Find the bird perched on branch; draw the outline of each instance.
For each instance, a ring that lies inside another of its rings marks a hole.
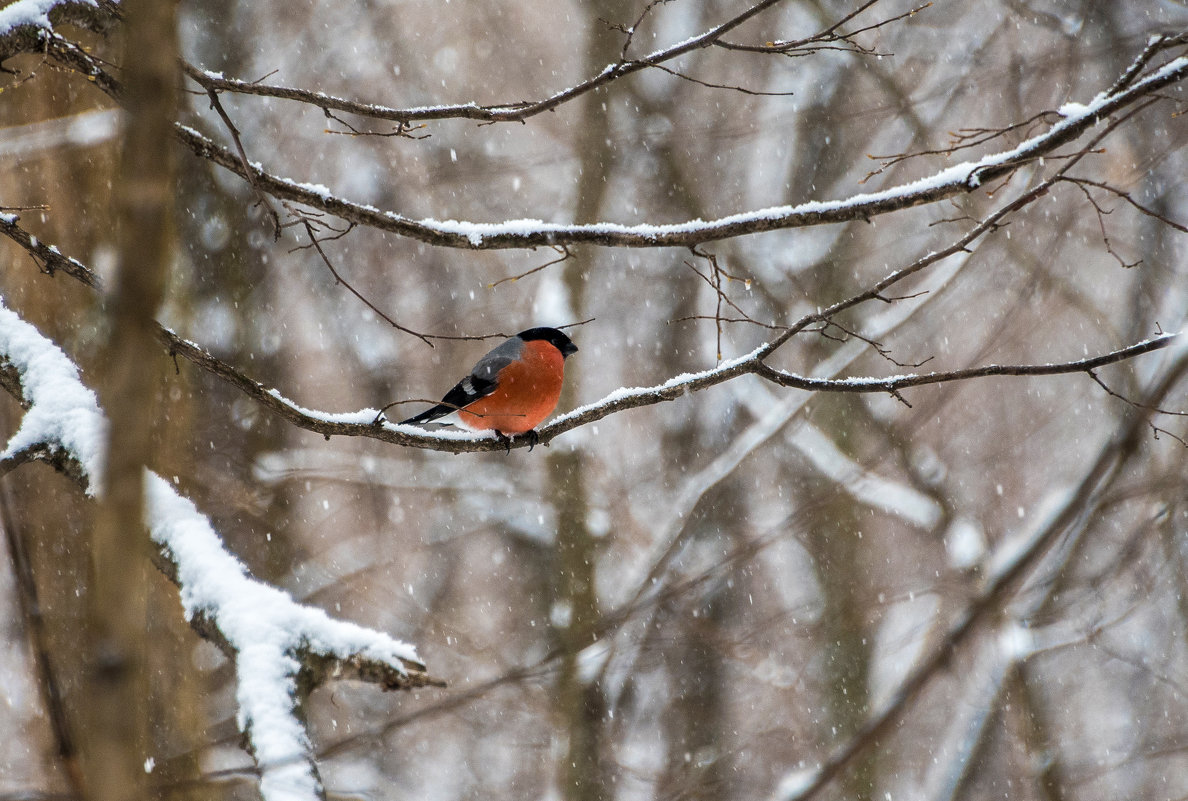
[[[476,431],[493,430],[502,440],[511,435],[527,433],[535,445],[535,429],[556,407],[562,387],[565,359],[579,349],[563,332],[553,328],[537,327],[522,332],[508,339],[481,358],[468,375],[456,384],[442,399],[441,403],[401,423],[417,424],[438,419],[456,412],[458,424]]]

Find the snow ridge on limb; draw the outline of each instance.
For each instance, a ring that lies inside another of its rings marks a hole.
[[[309,691],[330,676],[371,681],[391,690],[439,684],[426,673],[414,646],[353,623],[335,620],[319,609],[298,604],[285,592],[255,579],[235,556],[226,550],[208,518],[161,477],[147,470],[147,525],[159,551],[160,567],[178,586],[186,618],[199,633],[219,646],[236,663],[238,720],[261,774],[261,793],[266,801],[325,798],[299,706]],[[103,432],[107,424],[93,392],[81,382],[76,365],[52,342],[0,302],[0,384],[27,408],[20,426],[0,454],[0,476],[28,460],[43,459],[74,478],[91,496],[101,493],[94,478],[101,474]]]
[[[177,124],[174,133],[189,150],[245,179],[258,190],[283,201],[295,202],[354,224],[367,226],[437,246],[470,249],[509,249],[586,244],[614,247],[683,247],[763,232],[862,220],[972,192],[1077,140],[1104,119],[1188,78],[1188,57],[1180,57],[1139,76],[1155,52],[1180,42],[1188,33],[1179,33],[1155,42],[1123,77],[1086,103],[1067,103],[1055,111],[1061,118],[1047,130],[1016,146],[940,170],[924,178],[873,192],[860,193],[838,200],[816,201],[754,210],[709,220],[695,219],[673,224],[626,224],[610,222],[571,224],[528,219],[481,222],[429,218],[417,219],[339,197],[327,187],[278,176],[188,126]],[[75,47],[51,48],[50,56],[86,73],[104,91],[118,99],[122,88],[101,62]],[[20,0],[17,6],[62,8],[88,6],[87,0]],[[0,62],[12,53],[36,51],[36,42],[23,46],[7,37],[0,27]],[[94,0],[106,7],[111,0]]]
[[[231,171],[278,199],[302,204],[359,225],[365,225],[438,246],[468,249],[509,249],[578,244],[591,244],[614,247],[684,247],[750,234],[865,219],[972,192],[1076,140],[1108,116],[1188,77],[1188,57],[1177,58],[1119,90],[1101,93],[1085,104],[1067,103],[1057,111],[1061,118],[1047,130],[1013,147],[975,160],[953,165],[921,179],[874,192],[861,193],[836,201],[811,201],[792,206],[771,207],[710,220],[697,219],[673,224],[625,224],[606,222],[567,224],[528,219],[486,223],[426,218],[418,220],[339,197],[325,186],[308,184],[271,174],[259,163],[246,164],[238,156],[192,128],[179,124],[175,130],[179,139],[197,155]]]
[[[677,375],[655,385],[618,388],[598,400],[557,416],[537,430],[539,444],[546,444],[562,434],[622,411],[672,401],[746,375],[755,375],[780,386],[816,392],[888,393],[902,400],[900,389],[993,376],[1038,376],[1083,373],[1093,376],[1094,369],[1168,347],[1184,338],[1185,333],[1163,333],[1123,348],[1073,361],[1037,364],[990,365],[947,371],[877,377],[838,378],[796,374],[770,367],[764,360],[811,323],[827,320],[834,314],[875,296],[901,279],[964,250],[966,246],[1005,219],[1009,213],[1041,196],[1056,178],[1051,178],[996,211],[946,248],[926,254],[911,265],[894,271],[872,287],[821,311],[809,314],[774,338],[750,352],[698,372]],[[306,408],[223,361],[196,344],[163,327],[158,327],[158,339],[172,356],[184,358],[199,369],[227,383],[298,428],[329,436],[361,436],[401,445],[454,453],[503,451],[507,446],[492,435],[447,429],[435,431],[391,423],[374,409],[335,413]],[[21,245],[48,274],[65,273],[93,288],[99,281],[91,269],[30,236],[17,222],[16,216],[0,214],[0,233]],[[0,359],[0,387],[20,382],[7,375]],[[511,447],[527,447],[528,438],[512,438]],[[47,456],[29,453],[25,459]]]

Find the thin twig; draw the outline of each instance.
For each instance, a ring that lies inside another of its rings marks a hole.
[[[757,96],[769,96],[776,97],[791,96],[795,93],[789,91],[783,92],[752,90],[738,85],[713,83],[699,79],[665,66],[656,64],[651,68],[695,84],[708,88],[732,90],[748,95]]]
[[[950,157],[959,151],[976,147],[1004,136],[1012,132],[1025,128],[1029,131],[1040,122],[1048,122],[1059,115],[1052,111],[1042,111],[1026,120],[996,129],[976,128],[961,129],[950,133],[951,141],[947,147],[887,155],[867,154],[867,158],[883,162],[879,168],[868,173],[859,183],[864,184],[872,178],[879,175],[891,167],[915,158],[930,156]]]
[[[1171,219],[1149,207],[1138,202],[1128,193],[1104,182],[1066,175],[1061,177],[1062,181],[1072,183],[1081,186],[1089,186],[1101,189],[1110,193],[1129,204],[1139,212],[1156,220],[1182,233],[1188,233],[1188,227]]]
[[[1090,377],[1109,395],[1124,402],[1132,407],[1145,410],[1157,414],[1172,416],[1188,416],[1188,412],[1170,410],[1144,404],[1134,401],[1110,388],[1100,377],[1093,368],[1086,371]]]
[[[385,313],[367,298],[342,276],[334,266],[321,245],[321,241],[314,230],[314,223],[303,217],[300,221],[306,232],[310,246],[314,248],[324,264],[338,283],[346,289],[372,311],[394,328],[419,339],[429,346],[433,347],[432,337],[402,325]],[[342,237],[354,227],[352,223],[347,229],[337,234],[334,238]]]
[[[1116,252],[1108,235],[1105,223],[1105,215],[1111,214],[1113,210],[1105,210],[1097,201],[1084,185],[1076,181],[1072,181],[1073,185],[1077,187],[1084,195],[1095,212],[1103,244],[1107,253],[1113,257],[1123,269],[1129,269],[1140,265],[1143,260],[1139,259],[1133,262],[1127,262]]]
[[[282,229],[278,213],[257,182],[243,146],[240,133],[223,107],[219,99],[217,90],[208,88],[207,92],[211,108],[215,110],[230,134],[240,159],[249,184],[257,198],[257,202],[265,209],[273,225],[274,231],[274,241],[279,241]]]
[[[505,277],[486,285],[488,289],[493,289],[506,282],[516,282],[526,277],[541,271],[549,267],[569,260],[574,258],[574,254],[565,246],[553,246],[553,250],[561,254],[558,258],[549,261],[545,263],[518,274]]]
[[[849,33],[838,33],[840,28],[877,3],[880,0],[868,0],[863,5],[822,31],[809,37],[795,40],[768,42],[762,45],[748,45],[723,41],[716,42],[715,46],[730,50],[764,54],[775,53],[790,56],[805,55],[822,50],[839,49],[864,55],[880,55],[854,41],[853,37],[911,17],[931,6],[932,2],[927,2],[908,11],[886,19],[857,29]],[[837,43],[845,43],[845,48],[837,47]]]
[[[3,528],[15,577],[18,605],[28,636],[42,697],[56,746],[56,750],[74,798],[79,799],[85,798],[85,783],[67,713],[63,692],[55,669],[31,560],[23,533],[19,530],[11,512],[7,486],[0,489],[0,524]],[[17,463],[24,458],[18,455]]]
[[[322,93],[224,78],[208,72],[188,63],[181,64],[185,74],[205,89],[286,99],[369,118],[388,120],[407,123],[432,120],[467,119],[483,122],[522,122],[531,117],[554,109],[576,98],[624,77],[713,45],[725,35],[761,13],[779,4],[785,0],[761,0],[749,8],[697,36],[633,60],[625,60],[609,65],[596,75],[539,101],[521,101],[481,106],[474,103],[429,106],[401,109],[331,97]]]

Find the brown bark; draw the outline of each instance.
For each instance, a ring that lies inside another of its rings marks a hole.
[[[127,105],[119,176],[115,188],[119,269],[109,304],[109,332],[104,354],[103,400],[109,419],[101,501],[93,529],[91,594],[88,605],[91,640],[86,699],[87,715],[82,752],[88,795],[94,801],[121,801],[144,798],[149,736],[146,617],[148,592],[149,546],[144,527],[144,470],[152,454],[152,406],[160,375],[154,316],[162,300],[173,250],[172,218],[175,171],[170,132],[177,109],[177,44],[174,2],[134,0],[126,5],[127,25],[123,57],[126,75]]]

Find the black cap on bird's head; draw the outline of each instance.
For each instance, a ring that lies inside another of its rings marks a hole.
[[[517,336],[524,341],[543,340],[549,342],[561,352],[564,358],[578,351],[578,347],[560,330],[548,327],[537,327],[520,332]]]

